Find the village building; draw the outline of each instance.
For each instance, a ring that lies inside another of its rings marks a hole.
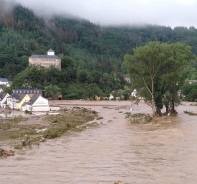
[[[131,83],[131,80],[129,76],[125,74],[126,75],[123,75],[124,80],[129,83]]]
[[[21,110],[22,109],[22,105],[24,102],[28,102],[31,98],[30,97],[28,94],[13,94],[12,97],[12,105],[14,109]]]
[[[24,102],[22,105],[21,111],[22,109],[22,111],[37,112],[48,112],[50,111],[49,102],[48,104],[48,99],[45,98],[40,95],[35,95],[33,96],[32,96],[30,100],[28,102]]]
[[[42,95],[42,90],[38,89],[13,89],[11,95],[7,97],[6,104],[6,108],[21,110],[22,108],[22,104],[24,104],[26,102],[30,101],[31,97],[33,97],[35,95]]]
[[[38,89],[13,89],[12,92],[11,96],[7,93],[0,92],[0,107],[5,108],[14,109],[23,111],[36,112],[48,112],[51,110],[58,110],[60,109],[56,107],[50,108],[48,100],[42,96],[42,90]]]
[[[49,66],[53,66],[59,69],[61,69],[61,60],[56,54],[55,56],[55,52],[51,49],[49,51],[48,49],[47,55],[33,55],[29,57],[29,65],[32,66],[30,65],[42,66],[46,68],[51,67]]]
[[[9,86],[8,79],[6,78],[0,78],[0,85],[2,85]]]
[[[7,99],[10,95],[7,93],[1,92],[0,95],[0,107],[5,108],[7,107]]]
[[[190,84],[197,83],[197,80],[188,80],[189,85]]]

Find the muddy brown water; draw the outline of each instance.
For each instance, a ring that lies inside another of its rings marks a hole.
[[[197,112],[197,106],[190,106],[188,102],[176,108],[179,112],[178,117],[168,118],[157,124],[135,125],[128,122],[125,118],[125,112],[130,112],[129,107],[131,102],[108,102],[106,105],[101,102],[88,102],[86,107],[96,110],[103,119],[97,120],[99,126],[89,128],[81,132],[71,132],[60,138],[52,140],[47,140],[47,142],[39,145],[39,147],[35,146],[31,149],[26,149],[17,151],[15,156],[0,160],[0,184],[61,184],[113,184],[118,181],[123,184],[197,184],[197,116],[191,116],[182,112],[186,110],[189,111]],[[147,112],[151,113],[151,109],[143,104],[132,105],[133,112]],[[69,101],[66,106],[83,106],[85,102],[73,102]],[[10,145],[10,141],[0,140],[0,147]]]

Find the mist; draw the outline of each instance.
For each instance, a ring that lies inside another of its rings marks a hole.
[[[180,26],[188,27],[192,26],[197,27],[197,21],[195,20],[197,16],[197,4],[196,0],[132,0],[71,0],[58,0],[54,1],[44,0],[36,0],[32,1],[24,0],[15,0],[20,4],[33,10],[36,14],[41,15],[45,15],[49,16],[55,14],[64,14],[68,16],[72,15],[78,17],[88,20],[96,24],[103,25],[133,25],[131,24],[139,25],[148,24],[161,25],[173,27]]]
[[[0,16],[1,16],[11,13],[14,7],[15,2],[11,0],[6,1],[4,0],[0,0]]]

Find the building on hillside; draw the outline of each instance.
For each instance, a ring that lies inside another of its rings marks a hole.
[[[129,83],[131,83],[131,80],[129,76],[125,74],[126,75],[123,75],[124,80]]]
[[[9,86],[8,79],[6,78],[0,78],[0,85],[2,85]]]
[[[190,84],[197,83],[197,80],[188,80],[189,85]]]
[[[61,69],[61,60],[56,54],[55,56],[55,52],[51,49],[49,51],[48,49],[47,55],[33,55],[29,57],[29,65],[32,66],[30,65],[42,66],[46,68],[51,67],[49,66],[53,66],[59,69]]]

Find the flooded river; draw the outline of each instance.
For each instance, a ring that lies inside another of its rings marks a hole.
[[[102,102],[88,102],[87,106],[99,112],[99,116],[104,118],[97,121],[99,126],[86,129],[85,131],[79,132],[71,132],[60,138],[53,140],[49,140],[38,147],[36,146],[29,150],[25,150],[17,151],[15,156],[0,160],[0,184],[99,184],[113,184],[118,181],[122,184],[197,184],[197,116],[191,116],[183,112],[184,110],[197,112],[197,106],[189,106],[189,103],[185,103],[177,108],[178,116],[156,124],[134,125],[128,122],[125,118],[125,112],[130,112],[129,107],[129,102],[110,102],[104,105]],[[151,109],[143,104],[132,105],[133,112],[151,112]],[[8,143],[4,141],[0,141],[0,148]],[[67,106],[73,106],[73,102],[69,102]],[[82,101],[75,105],[84,105]]]

